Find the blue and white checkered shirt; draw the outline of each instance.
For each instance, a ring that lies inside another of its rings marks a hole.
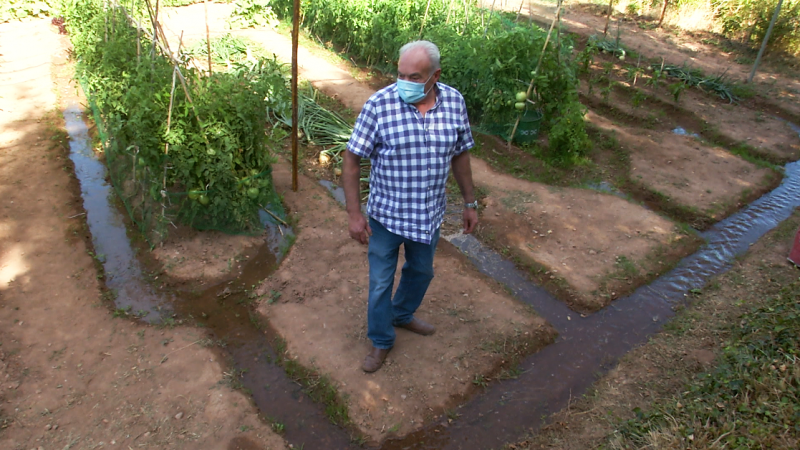
[[[358,156],[371,159],[370,193],[367,205],[367,214],[393,233],[418,242],[429,244],[435,231],[442,224],[446,203],[445,187],[453,157],[473,147],[474,143],[463,97],[457,90],[442,83],[437,83],[437,98],[435,104],[423,117],[415,106],[407,104],[400,99],[395,83],[371,95],[360,113],[347,146],[348,150]]]

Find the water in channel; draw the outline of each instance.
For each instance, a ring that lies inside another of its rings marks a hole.
[[[518,299],[531,305],[560,332],[556,342],[524,360],[520,366],[522,373],[517,379],[497,382],[458,409],[459,419],[448,425],[436,423],[403,438],[384,442],[382,449],[496,449],[528,430],[540,426],[543,417],[564,407],[571,397],[578,397],[596,380],[596,374],[612,367],[622,355],[660,329],[692,289],[702,288],[708,278],[727,270],[731,261],[800,206],[800,162],[786,165],[786,177],[779,187],[702,234],[707,243],[670,272],[594,314],[584,318],[531,282],[508,261],[485,247],[473,237],[457,234],[445,238],[462,251],[481,271],[509,287]],[[323,406],[314,404],[274,361],[276,355],[270,344],[277,336],[248,308],[246,291],[278,266],[274,245],[265,245],[247,265],[239,279],[213,287],[198,295],[176,292],[166,296],[143,282],[142,270],[129,243],[122,216],[114,206],[112,189],[106,182],[105,167],[93,154],[81,110],[74,104],[63,113],[70,136],[71,157],[79,180],[95,251],[104,264],[107,287],[117,292],[117,308],[130,306],[133,311],[143,311],[146,320],[155,321],[166,311],[193,318],[204,325],[217,341],[225,344],[224,354],[235,368],[245,370],[240,382],[249,389],[263,415],[285,425],[285,438],[297,448],[322,449],[354,448],[348,432],[331,424],[322,412]],[[337,197],[339,189],[329,183],[326,187]]]
[[[127,236],[124,217],[115,204],[113,187],[108,184],[106,168],[93,151],[81,108],[73,102],[65,110],[63,115],[69,136],[70,154],[80,186],[95,254],[104,266],[106,287],[115,294],[115,307],[127,309],[151,323],[158,323],[164,318],[174,316],[194,320],[209,332],[208,339],[221,349],[222,357],[229,362],[227,381],[250,391],[256,404],[267,420],[284,425],[284,438],[296,448],[321,449],[347,448],[350,442],[349,435],[331,423],[320,407],[309,398],[298,384],[289,379],[283,369],[275,363],[277,356],[271,346],[277,335],[248,306],[247,291],[277,268],[277,224],[267,231],[267,241],[244,268],[242,275],[233,281],[213,286],[198,294],[187,292],[158,292],[144,280],[142,267]]]

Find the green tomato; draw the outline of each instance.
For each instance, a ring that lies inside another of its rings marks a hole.
[[[527,99],[527,94],[525,91],[521,91],[516,93],[516,97],[515,97],[517,102],[525,102]]]
[[[204,206],[207,206],[210,202],[210,201],[209,197],[204,194],[200,194],[197,199],[200,204]]]
[[[518,102],[513,106],[518,110],[523,110],[525,107],[525,103],[523,102]]]
[[[260,190],[256,187],[252,187],[248,189],[247,188],[247,193],[248,197],[252,199],[256,199],[259,195]]]
[[[192,190],[188,192],[188,195],[189,199],[193,200],[197,200],[201,194],[200,195],[200,191]]]
[[[216,151],[212,148],[208,148],[207,150],[207,154],[210,156],[214,156],[216,153]]]

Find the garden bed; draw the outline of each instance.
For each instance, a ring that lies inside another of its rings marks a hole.
[[[256,291],[263,299],[258,308],[286,342],[286,357],[315,372],[328,376],[346,403],[351,424],[371,440],[378,441],[390,436],[401,436],[420,428],[496,378],[513,377],[515,361],[544,347],[554,339],[555,331],[529,307],[510,297],[501,285],[479,274],[463,255],[442,238],[433,264],[436,275],[417,315],[437,327],[435,336],[423,337],[398,329],[396,343],[383,368],[373,374],[365,374],[359,367],[372,345],[366,337],[368,277],[367,248],[350,239],[347,230],[347,214],[316,180],[301,175],[298,192],[291,192],[289,166],[276,164],[275,177],[276,188],[282,192],[298,234],[297,241],[277,271]]]

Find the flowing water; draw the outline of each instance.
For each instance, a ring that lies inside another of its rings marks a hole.
[[[557,341],[521,362],[522,374],[515,380],[497,381],[457,410],[461,417],[451,424],[435,423],[404,438],[385,442],[383,449],[493,449],[540,425],[543,417],[564,407],[571,397],[580,396],[596,379],[597,374],[609,370],[621,356],[659,330],[674,314],[675,307],[683,303],[692,289],[701,289],[709,278],[728,269],[731,261],[800,206],[800,162],[786,165],[786,176],[781,186],[702,234],[707,242],[699,251],[683,260],[674,270],[587,318],[572,311],[541,288],[532,284],[513,265],[469,235],[456,234],[444,237],[463,252],[481,271],[506,285],[518,299],[529,304],[560,332]],[[70,136],[71,157],[80,182],[88,222],[97,256],[104,264],[107,287],[116,293],[116,307],[140,311],[145,320],[156,322],[167,313],[195,319],[208,330],[212,338],[225,344],[224,353],[242,376],[232,378],[250,390],[263,415],[285,425],[285,438],[297,448],[340,449],[352,447],[348,432],[331,424],[323,414],[321,405],[314,404],[275,362],[277,356],[272,346],[277,336],[248,306],[247,289],[278,267],[276,229],[270,229],[271,237],[236,280],[213,287],[200,294],[155,292],[144,280],[142,270],[127,237],[123,217],[114,204],[112,188],[107,184],[105,167],[93,154],[81,110],[74,104],[63,113]],[[329,183],[325,186],[343,203],[342,191]]]
[[[243,387],[250,391],[257,405],[267,419],[284,425],[284,436],[288,442],[314,449],[345,448],[349,445],[350,437],[329,421],[320,407],[309,398],[298,384],[288,378],[284,370],[273,362],[278,358],[271,345],[277,337],[268,325],[262,324],[249,305],[247,291],[275,269],[278,264],[277,256],[280,246],[279,235],[288,234],[291,230],[276,231],[277,224],[267,228],[266,242],[236,280],[211,287],[199,294],[187,292],[156,292],[145,280],[142,267],[127,236],[124,217],[115,204],[115,193],[107,181],[106,168],[90,147],[91,140],[79,106],[74,102],[63,113],[70,140],[70,154],[79,182],[96,256],[104,265],[107,288],[115,292],[115,307],[128,309],[153,324],[173,315],[195,321],[209,332],[208,340],[224,347],[222,356],[230,362],[228,382],[233,386]],[[261,222],[268,219],[265,212]]]

